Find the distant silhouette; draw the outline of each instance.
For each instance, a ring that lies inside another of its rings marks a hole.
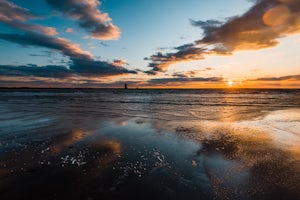
[[[128,89],[126,82],[124,88],[124,89]]]

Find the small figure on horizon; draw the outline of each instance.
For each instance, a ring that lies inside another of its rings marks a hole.
[[[127,84],[128,83],[125,83],[124,88],[124,89],[128,89]]]

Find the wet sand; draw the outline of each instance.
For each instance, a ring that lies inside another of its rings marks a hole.
[[[210,115],[206,112],[206,118],[197,119],[193,116],[189,119],[179,111],[165,110],[161,111],[165,116],[169,115],[172,117],[165,118],[154,112],[137,116],[132,112],[139,112],[131,105],[131,111],[124,110],[121,116],[105,116],[106,110],[96,110],[97,106],[93,105],[89,107],[81,105],[82,100],[72,99],[67,105],[66,100],[53,103],[50,97],[41,96],[35,108],[36,102],[29,106],[31,101],[14,98],[1,106],[0,127],[0,199],[191,199],[300,199],[300,108],[281,108],[268,107],[259,111],[259,108],[242,108],[235,112],[231,107],[222,107],[223,113],[219,112],[221,108]],[[121,109],[110,105],[111,109],[118,113]],[[208,107],[202,107],[199,113],[209,111]],[[242,109],[248,112],[243,113]]]
[[[48,130],[43,127],[37,127],[35,132],[21,137],[15,136],[12,141],[1,142],[0,163],[0,199],[148,199],[299,199],[300,193],[299,110],[286,110],[281,112],[280,116],[293,112],[294,118],[288,118],[292,123],[288,127],[294,131],[284,129],[283,123],[285,118],[278,118],[278,112],[271,113],[262,119],[234,123],[212,122],[172,122],[159,124],[170,128],[164,129],[156,125],[160,123],[152,124],[139,118],[133,118],[128,120],[120,119],[101,121],[94,126],[73,130],[69,130],[64,126],[65,133],[56,135],[52,133],[57,127]],[[276,132],[272,132],[272,127],[281,123],[281,131],[291,135],[291,139],[288,144],[275,137]],[[271,130],[263,127],[267,122]]]

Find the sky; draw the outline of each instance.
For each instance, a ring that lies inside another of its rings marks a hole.
[[[0,0],[0,87],[85,87],[92,88],[123,87],[125,82],[131,88],[288,88],[300,88],[300,0],[213,0],[209,1],[191,0],[62,0]]]

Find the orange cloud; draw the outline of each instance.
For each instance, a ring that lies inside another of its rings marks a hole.
[[[153,74],[164,70],[174,63],[204,59],[204,56],[213,54],[224,55],[231,55],[233,52],[241,50],[255,50],[277,46],[279,38],[285,37],[290,34],[300,33],[300,7],[299,0],[262,0],[257,2],[254,6],[241,16],[232,18],[224,23],[215,20],[201,21],[192,21],[193,25],[201,28],[204,32],[204,37],[192,44],[187,44],[174,48],[179,51],[172,53],[165,53],[167,54],[158,53],[148,58],[151,62],[148,66],[152,68],[148,73]]]
[[[8,26],[19,29],[25,31],[34,31],[42,33],[46,35],[56,35],[57,33],[56,29],[52,27],[48,27],[39,25],[26,23],[28,20],[40,18],[40,16],[35,15],[30,12],[26,9],[18,6],[12,3],[5,0],[4,0],[0,2],[0,22]]]
[[[116,60],[114,60],[111,64],[114,66],[118,67],[122,67],[126,65],[127,64],[126,60],[120,59]]]
[[[49,5],[51,5],[55,9],[59,11],[64,15],[76,20],[81,28],[85,29],[89,34],[91,38],[102,40],[114,40],[119,38],[121,33],[120,29],[116,26],[112,24],[112,20],[107,13],[101,12],[98,8],[101,3],[97,0],[80,0],[82,1],[74,0],[63,1],[59,0],[46,0]]]
[[[288,75],[290,76],[272,77],[263,77],[255,79],[251,79],[245,80],[241,82],[237,85],[234,85],[234,87],[251,88],[300,88],[300,75]]]
[[[67,33],[74,33],[75,32],[74,29],[70,28],[68,28],[64,31]]]

